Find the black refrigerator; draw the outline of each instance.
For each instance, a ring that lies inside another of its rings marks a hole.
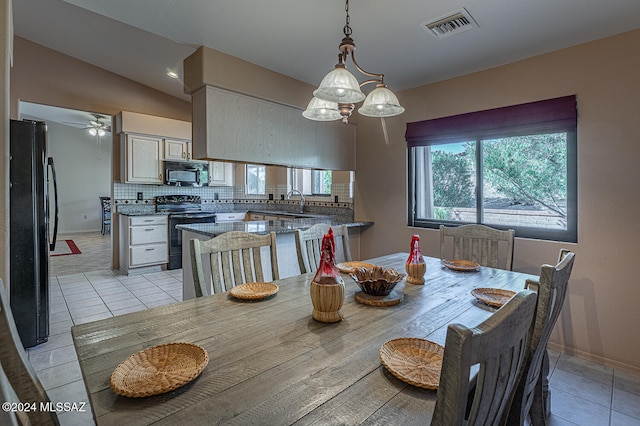
[[[19,335],[25,348],[32,347],[47,341],[49,333],[49,251],[54,250],[58,223],[57,189],[53,159],[47,156],[47,128],[44,122],[26,120],[20,121],[11,120],[10,129],[10,303]],[[50,191],[53,195],[53,202],[50,203]]]

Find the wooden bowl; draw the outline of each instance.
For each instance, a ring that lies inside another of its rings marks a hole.
[[[389,295],[394,288],[405,276],[404,274],[397,273],[393,268],[385,269],[377,265],[372,268],[356,268],[350,275],[364,293],[375,296],[384,296]]]

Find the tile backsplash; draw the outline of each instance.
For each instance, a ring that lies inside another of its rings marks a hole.
[[[131,184],[114,183],[114,201],[117,208],[123,207],[153,210],[155,196],[176,194],[193,195],[199,195],[202,199],[204,210],[216,211],[251,210],[296,211],[299,205],[299,196],[295,195],[290,201],[286,198],[289,188],[285,185],[267,186],[265,195],[256,195],[246,194],[244,185],[212,187],[182,187],[155,185]],[[350,196],[352,192],[351,184],[333,184],[331,196],[305,196],[305,210],[311,213],[326,214],[353,215],[353,200]],[[142,193],[142,200],[138,200],[138,193]]]

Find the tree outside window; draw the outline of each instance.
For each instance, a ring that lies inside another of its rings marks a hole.
[[[300,191],[305,195],[331,195],[332,183],[332,171],[328,170],[322,170],[300,169],[291,168],[289,170],[290,184],[292,189],[296,189]]]
[[[565,97],[552,100],[408,124],[407,129],[409,176],[409,212],[408,223],[412,226],[437,228],[440,224],[479,223],[502,229],[514,228],[517,236],[577,242],[577,142],[575,97]]]
[[[249,195],[264,195],[266,192],[266,167],[262,165],[252,165],[248,164],[246,167],[246,193]]]

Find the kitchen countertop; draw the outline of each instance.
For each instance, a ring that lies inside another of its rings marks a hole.
[[[374,222],[352,221],[336,220],[335,218],[327,217],[320,217],[316,218],[311,218],[284,220],[271,220],[240,222],[207,223],[187,224],[181,224],[176,226],[177,229],[184,230],[210,237],[214,237],[230,231],[239,231],[257,234],[266,234],[273,231],[277,234],[291,233],[298,229],[305,229],[317,223],[327,223],[333,226],[340,226],[344,224],[350,227],[362,227],[371,225]]]
[[[322,219],[331,218],[331,215],[325,215],[304,213],[300,213],[277,211],[266,211],[250,210],[248,212],[276,216],[289,216],[293,218],[300,218],[300,217],[312,219]],[[122,211],[117,213],[126,216],[154,216],[156,215],[165,216],[171,213],[167,212],[163,212],[138,210],[130,210],[128,211]],[[245,211],[213,211],[203,210],[200,212],[207,213],[221,214],[230,213],[248,213]]]
[[[118,214],[125,216],[132,216],[130,217],[137,216],[167,216],[170,214],[167,212],[158,212],[154,211],[150,212],[138,211],[130,211],[126,212],[118,212]]]

